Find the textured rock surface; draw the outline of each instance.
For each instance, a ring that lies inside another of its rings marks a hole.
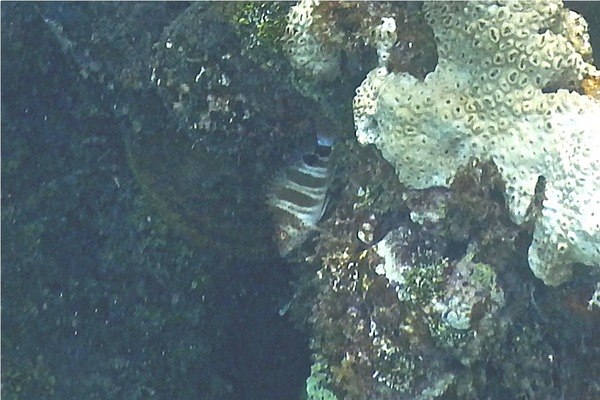
[[[584,20],[557,2],[536,2],[534,7],[516,2],[503,5],[471,3],[425,3],[425,15],[436,37],[439,59],[436,69],[421,81],[406,73],[389,73],[385,65],[371,71],[357,92],[354,102],[354,114],[358,140],[363,144],[374,143],[394,166],[401,181],[416,189],[449,185],[458,167],[467,165],[471,158],[493,159],[507,184],[505,196],[513,220],[518,224],[531,220],[535,225],[532,245],[529,250],[529,263],[533,272],[548,285],[558,285],[570,277],[572,263],[598,265],[600,254],[600,155],[593,150],[600,146],[600,128],[596,122],[600,116],[600,105],[590,97],[571,92],[587,74],[594,73],[595,69],[590,63],[591,53]],[[534,197],[544,182],[544,203],[540,210],[531,207]]]
[[[296,68],[304,71],[310,76],[319,80],[330,80],[339,74],[339,67],[340,55],[339,51],[324,46],[319,41],[314,31],[314,19],[312,15],[315,7],[320,3],[314,0],[302,1],[292,7],[288,17],[288,25],[285,39],[285,46],[291,62]]]
[[[276,123],[290,121],[289,111],[277,117],[277,83],[268,86],[268,122],[260,116],[259,90],[236,103],[237,93],[257,86],[239,85],[237,71],[244,68],[244,82],[266,78],[232,45],[232,28],[222,20],[184,17],[199,6],[180,3],[2,3],[2,196],[2,303],[7,306],[2,315],[2,399],[102,399],[125,398],[229,399],[296,398],[310,369],[304,336],[297,335],[284,344],[277,339],[292,329],[275,310],[292,295],[288,287],[290,269],[281,262],[250,262],[247,248],[240,263],[227,261],[236,250],[217,246],[240,243],[245,225],[261,246],[269,247],[257,234],[268,222],[239,224],[241,212],[252,205],[243,202],[243,187],[223,176],[231,171],[213,157],[218,150],[236,166],[239,160],[255,172],[259,164],[230,155],[255,152],[254,158],[267,161],[258,150],[267,138],[252,149],[246,144],[262,132],[278,134]],[[177,130],[178,122],[187,117],[202,118],[215,128],[211,130]],[[177,47],[170,53],[160,35],[171,24],[180,24],[172,42]],[[207,72],[196,82],[198,58],[192,59],[198,49]],[[204,246],[179,222],[184,220],[190,228],[211,242]],[[160,87],[150,81],[152,65],[163,79]],[[239,223],[229,224],[222,217],[231,204],[238,204],[229,216]],[[218,233],[228,226],[237,234],[228,241]],[[126,155],[130,155],[139,169],[131,173]],[[218,84],[222,72],[230,79],[230,86]],[[162,73],[168,70],[175,86],[169,86]],[[220,59],[224,46],[231,51],[229,59]],[[207,140],[192,147],[194,134]],[[219,195],[216,206],[206,195]],[[215,101],[201,103],[201,93]],[[290,132],[283,128],[280,137],[290,138]],[[185,107],[198,104],[195,115]],[[291,349],[299,349],[292,356],[282,356]],[[293,372],[287,366],[303,364]],[[190,70],[177,69],[185,63]],[[246,109],[252,114],[243,120]]]

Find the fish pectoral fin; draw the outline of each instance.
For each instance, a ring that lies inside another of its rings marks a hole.
[[[321,208],[319,216],[317,220],[319,223],[327,210],[330,200],[331,197],[328,191],[323,202],[322,208]]]

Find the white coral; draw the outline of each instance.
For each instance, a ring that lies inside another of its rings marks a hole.
[[[449,3],[425,3],[426,17],[435,34],[439,55],[439,65],[422,82],[406,73],[388,73],[383,67],[372,71],[358,89],[354,102],[357,136],[361,143],[374,143],[394,166],[401,181],[414,188],[448,186],[458,168],[465,165],[472,157],[493,159],[506,182],[506,198],[513,220],[520,224],[531,216],[528,212],[540,176],[546,180],[543,208],[536,216],[533,242],[528,252],[531,270],[548,285],[558,285],[569,278],[572,264],[577,262],[592,265],[600,265],[600,105],[591,98],[571,92],[586,74],[596,70],[589,62],[590,48],[584,21],[557,2],[538,1],[525,3],[513,2],[499,5],[487,2]]]

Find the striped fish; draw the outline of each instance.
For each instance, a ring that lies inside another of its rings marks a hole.
[[[333,145],[333,139],[320,134],[317,138],[317,145],[313,153],[304,155],[300,160],[286,168],[281,175],[274,180],[268,194],[267,203],[273,210],[276,227],[275,240],[280,254],[283,258],[304,243],[311,233],[316,230],[316,225],[322,217],[327,207],[329,198],[328,191],[332,176],[330,161],[330,156]]]

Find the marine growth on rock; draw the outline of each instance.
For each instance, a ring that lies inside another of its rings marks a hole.
[[[425,17],[435,36],[439,58],[436,68],[421,81],[407,73],[391,73],[385,62],[369,73],[354,97],[354,115],[357,139],[364,144],[373,143],[394,166],[401,181],[414,189],[449,185],[459,167],[467,165],[471,158],[494,161],[506,183],[505,198],[514,223],[529,222],[535,227],[528,257],[531,271],[547,285],[554,286],[569,280],[573,263],[600,266],[600,154],[597,150],[600,146],[600,105],[596,99],[576,92],[583,78],[597,72],[591,63],[591,51],[585,20],[556,1],[533,2],[431,2],[424,5]],[[541,205],[535,203],[536,189],[543,192]]]

